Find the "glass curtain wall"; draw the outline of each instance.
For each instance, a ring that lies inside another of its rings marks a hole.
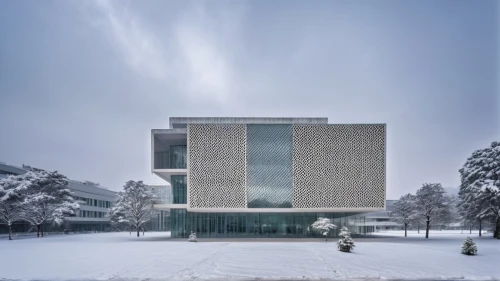
[[[324,237],[319,233],[317,233],[311,229],[310,225],[320,217],[326,217],[332,219],[334,224],[339,227],[330,233],[329,237],[337,237],[342,226],[347,226],[353,234],[367,234],[367,229],[362,224],[364,220],[364,216],[356,213],[190,213],[183,209],[171,209],[171,237],[176,238],[184,238],[188,237],[191,231],[196,232],[198,237],[292,237]]]
[[[186,166],[187,156],[187,146],[183,145],[173,145],[171,146],[170,147],[170,163],[169,168],[172,169],[186,169],[187,165]]]
[[[170,229],[170,213],[169,211],[159,210],[154,210],[151,218],[145,225],[145,229],[149,231],[165,231]]]
[[[185,175],[174,175],[172,176],[171,177],[171,182],[173,197],[173,204],[186,204],[187,202],[187,179]]]
[[[292,166],[293,142],[292,125],[257,125],[249,124],[247,127],[247,146],[246,150],[247,170],[247,199],[249,208],[291,208],[293,199]]]
[[[169,152],[155,152],[154,155],[154,168],[157,169],[168,169],[169,167],[169,160],[170,162]]]

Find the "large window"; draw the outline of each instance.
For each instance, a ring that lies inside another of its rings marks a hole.
[[[186,162],[187,146],[183,145],[173,145],[171,146],[170,147],[170,163],[169,168],[174,169],[186,169]]]
[[[171,176],[171,181],[173,196],[173,204],[186,204],[187,202],[187,181],[186,176],[182,175],[175,175]]]
[[[319,217],[326,217],[331,219],[338,228],[330,233],[331,237],[336,237],[339,231],[342,226],[347,226],[353,234],[366,234],[367,227],[363,225],[364,221],[364,216],[353,213],[206,213],[188,212],[183,209],[171,209],[171,237],[175,238],[188,237],[191,231],[197,232],[198,237],[322,237],[321,233],[314,232],[310,226]]]
[[[271,125],[249,124],[247,127],[247,146],[246,150],[247,166],[247,199],[249,208],[292,208],[293,192],[292,171],[293,138],[291,125]]]

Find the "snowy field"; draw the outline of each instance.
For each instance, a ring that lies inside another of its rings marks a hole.
[[[465,231],[446,232],[432,231],[428,240],[424,239],[424,230],[420,234],[411,231],[409,238],[402,237],[403,232],[388,232],[371,235],[375,238],[356,239],[356,247],[352,253],[337,252],[334,240],[327,242],[316,240],[280,240],[276,242],[251,242],[228,240],[192,243],[176,240],[169,240],[166,233],[147,233],[139,238],[123,233],[111,233],[50,236],[42,239],[32,238],[10,241],[0,238],[0,280],[173,280],[209,279],[214,280],[285,280],[310,279],[314,280],[343,279],[369,280],[376,279],[405,279],[410,280],[433,279],[500,280],[500,240],[491,239],[491,233],[480,238],[475,234],[471,235],[478,245],[478,256],[466,256],[460,254],[461,243],[469,234]]]

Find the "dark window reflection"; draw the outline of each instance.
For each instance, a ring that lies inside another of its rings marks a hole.
[[[171,182],[173,197],[173,204],[186,204],[187,202],[187,180],[185,175],[174,175],[172,176],[171,177]]]

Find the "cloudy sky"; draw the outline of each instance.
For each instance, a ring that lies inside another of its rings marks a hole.
[[[328,117],[330,123],[387,123],[387,198],[396,198],[407,192],[413,192],[425,182],[441,182],[446,188],[459,185],[458,170],[473,151],[500,139],[499,56],[499,3],[494,1],[409,1],[154,1],[0,1],[0,161],[16,165],[26,164],[50,170],[58,170],[72,179],[93,181],[118,191],[127,179],[142,180],[148,183],[163,183],[150,170],[150,129],[168,127],[168,118],[173,116]]]

